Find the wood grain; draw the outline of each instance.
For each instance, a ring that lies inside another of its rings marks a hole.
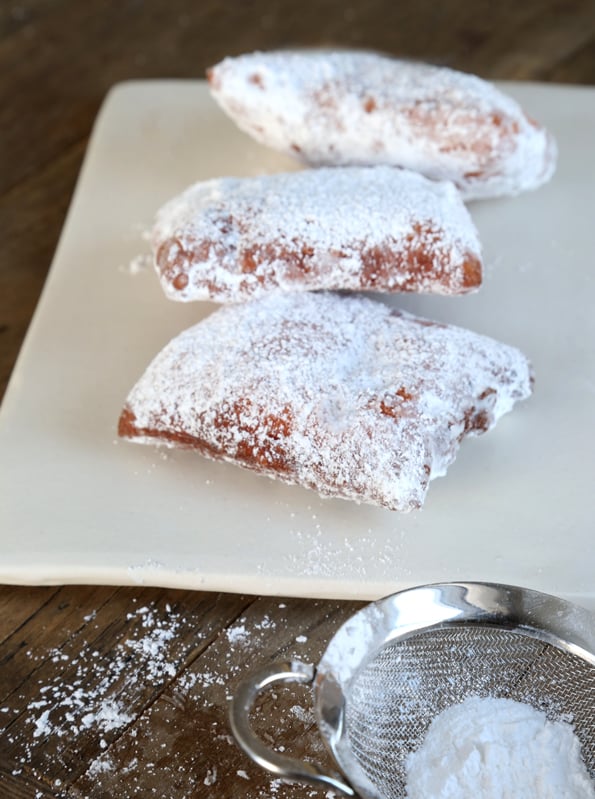
[[[108,89],[118,81],[137,78],[202,76],[206,67],[231,53],[288,46],[350,46],[372,48],[474,72],[488,78],[595,84],[595,3],[591,0],[465,0],[393,2],[389,0],[297,2],[189,0],[23,0],[0,5],[0,397],[5,389],[48,270],[97,112]],[[315,664],[337,627],[361,605],[354,603],[93,586],[32,588],[0,587],[0,796],[10,799],[168,797],[283,799],[325,795],[308,787],[280,785],[247,760],[231,740],[227,718],[230,699],[240,679],[261,663],[295,657]],[[263,696],[253,722],[265,740],[298,755],[325,756],[314,726],[307,689],[286,689]]]

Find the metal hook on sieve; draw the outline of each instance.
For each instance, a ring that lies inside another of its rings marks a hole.
[[[230,720],[232,731],[240,747],[261,767],[286,780],[302,782],[330,787],[350,797],[355,797],[356,793],[343,776],[337,773],[328,773],[314,763],[303,761],[283,755],[267,747],[251,728],[249,716],[258,694],[266,688],[281,682],[298,682],[306,684],[312,683],[315,673],[314,666],[296,661],[287,661],[266,666],[252,675],[240,684],[231,705]]]

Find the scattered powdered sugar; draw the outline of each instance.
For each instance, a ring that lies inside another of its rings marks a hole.
[[[92,762],[87,772],[88,776],[93,777],[97,776],[103,773],[111,772],[114,768],[114,764],[109,756],[104,756],[97,759]]]
[[[46,747],[54,752],[93,744],[99,752],[81,779],[84,784],[96,780],[108,788],[114,780],[126,777],[118,791],[121,796],[144,795],[144,787],[156,780],[184,779],[189,789],[214,796],[218,784],[234,774],[243,781],[251,779],[248,771],[225,768],[225,762],[239,752],[224,720],[218,718],[232,697],[235,683],[248,667],[241,653],[248,643],[254,647],[276,630],[286,604],[281,601],[279,615],[266,612],[237,618],[216,641],[217,652],[201,655],[200,669],[193,665],[179,673],[182,664],[175,654],[177,641],[188,620],[169,605],[159,608],[152,603],[142,604],[134,601],[133,609],[125,615],[131,631],[106,655],[101,655],[92,643],[78,643],[76,655],[57,650],[36,655],[32,649],[28,654],[32,659],[55,664],[52,677],[38,683],[37,692],[24,708],[0,707],[0,739],[15,748],[15,777],[27,764],[39,762],[39,752]],[[159,701],[187,717],[191,702],[198,703],[192,712],[198,719],[205,711],[208,727],[197,729],[198,742],[186,760],[175,751],[166,763],[158,757],[150,759],[142,756],[143,739],[151,712],[148,708],[140,715],[138,697],[131,697],[130,686],[139,684],[139,688],[164,687]],[[290,708],[288,712],[309,729],[314,723],[311,711]],[[93,629],[99,629],[95,611],[82,617]],[[201,746],[208,750],[213,760],[202,761]],[[266,799],[271,793],[258,790],[252,795]],[[122,760],[123,753],[134,754],[138,739],[137,755]],[[14,718],[18,723],[16,730],[12,725]]]
[[[128,266],[127,271],[132,275],[138,275],[138,274],[152,269],[153,263],[152,255],[147,254],[139,254],[132,258]]]
[[[249,644],[249,634],[246,628],[243,624],[236,624],[236,625],[227,629],[226,634],[228,639],[231,644]]]
[[[407,758],[407,799],[538,799],[595,799],[595,788],[582,761],[579,741],[570,725],[561,721],[549,721],[545,714],[528,705],[510,699],[470,696],[461,703],[447,708],[434,719],[420,748]]]
[[[160,561],[149,558],[143,563],[128,566],[127,570],[128,574],[135,583],[139,585],[143,585],[150,580],[151,575],[163,569],[165,565]]]
[[[314,165],[389,164],[412,169],[433,178],[454,180],[468,198],[508,195],[539,186],[552,176],[556,162],[556,144],[549,133],[527,117],[516,101],[479,77],[440,67],[395,59],[369,52],[312,50],[308,51],[258,52],[225,59],[208,72],[212,95],[239,127],[264,144],[294,155]]]
[[[448,294],[458,294],[477,289],[481,281],[481,248],[475,227],[457,189],[451,183],[431,181],[416,173],[384,166],[327,168],[245,178],[225,177],[197,183],[169,202],[158,213],[153,236],[155,259],[163,290],[170,299],[183,301],[206,300],[233,302],[257,297],[270,292],[324,289],[403,291]]]
[[[140,443],[193,446],[206,455],[255,469],[263,474],[316,489],[320,494],[363,501],[406,512],[422,506],[430,479],[445,474],[465,434],[478,434],[492,427],[500,416],[531,393],[531,367],[519,350],[461,328],[430,322],[363,297],[310,292],[269,296],[243,305],[225,306],[173,339],[155,359],[130,394],[120,420],[120,435]]]
[[[407,560],[402,558],[404,531],[394,529],[385,541],[372,534],[372,529],[368,529],[367,534],[363,532],[356,538],[346,537],[337,540],[330,536],[326,535],[322,524],[317,523],[314,530],[300,529],[290,526],[287,531],[289,542],[297,544],[292,547],[293,551],[283,555],[283,561],[288,573],[320,578],[370,578],[370,563],[373,562],[376,578],[391,581],[407,581],[411,576],[411,570]],[[270,575],[271,567],[265,562],[257,568],[264,577]]]
[[[204,785],[210,786],[216,783],[217,779],[217,769],[218,768],[214,767],[208,770],[206,777],[204,779]]]
[[[25,709],[26,720],[30,726],[33,740],[50,737],[69,739],[88,730],[105,733],[125,727],[135,718],[124,702],[114,690],[124,678],[145,684],[158,685],[175,677],[177,668],[170,658],[168,645],[176,636],[182,622],[180,615],[168,608],[166,618],[162,618],[153,606],[144,606],[127,615],[127,620],[139,619],[141,633],[118,643],[108,658],[104,657],[91,645],[83,645],[75,656],[70,656],[58,650],[50,651],[50,660],[56,663],[63,663],[68,672],[57,672],[52,680],[38,687],[38,696],[30,701]],[[9,727],[5,733],[9,743],[15,743]],[[84,618],[88,624],[96,617],[93,612]],[[106,748],[108,744],[101,738],[99,747]],[[25,752],[22,762],[27,762],[29,752]],[[97,769],[106,768],[98,763]],[[9,713],[7,706],[2,712]],[[94,687],[87,687],[91,681]]]

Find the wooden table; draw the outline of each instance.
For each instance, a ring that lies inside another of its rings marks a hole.
[[[293,45],[336,45],[374,48],[475,72],[485,77],[595,84],[595,3],[591,0],[500,0],[450,0],[439,5],[432,0],[347,2],[304,0],[300,3],[247,0],[226,3],[146,0],[23,0],[1,4],[0,26],[0,390],[3,394],[46,275],[82,160],[93,120],[104,96],[112,83],[131,78],[202,76],[206,67],[228,54]],[[281,785],[249,762],[232,742],[227,721],[228,703],[239,678],[263,662],[294,657],[315,663],[336,629],[361,603],[198,593],[149,588],[75,587],[28,588],[0,586],[0,796],[12,799],[59,797],[161,797],[171,799],[186,797],[301,797],[325,795],[307,787]],[[322,758],[304,688],[263,697],[258,718],[264,737],[295,752]]]

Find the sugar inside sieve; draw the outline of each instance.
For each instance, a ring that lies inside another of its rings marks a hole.
[[[238,743],[253,760],[283,780],[313,783],[366,799],[397,799],[406,795],[405,758],[420,746],[433,719],[446,708],[471,696],[508,698],[524,702],[545,713],[549,719],[570,721],[580,742],[583,760],[591,778],[595,780],[595,617],[586,610],[552,596],[527,589],[488,583],[448,583],[417,587],[397,593],[364,607],[340,628],[330,642],[317,668],[295,661],[267,665],[239,686],[231,708],[231,728]],[[258,694],[268,686],[285,681],[312,683],[314,708],[319,731],[337,766],[336,773],[327,772],[312,762],[297,760],[268,748],[251,730],[250,713]]]

